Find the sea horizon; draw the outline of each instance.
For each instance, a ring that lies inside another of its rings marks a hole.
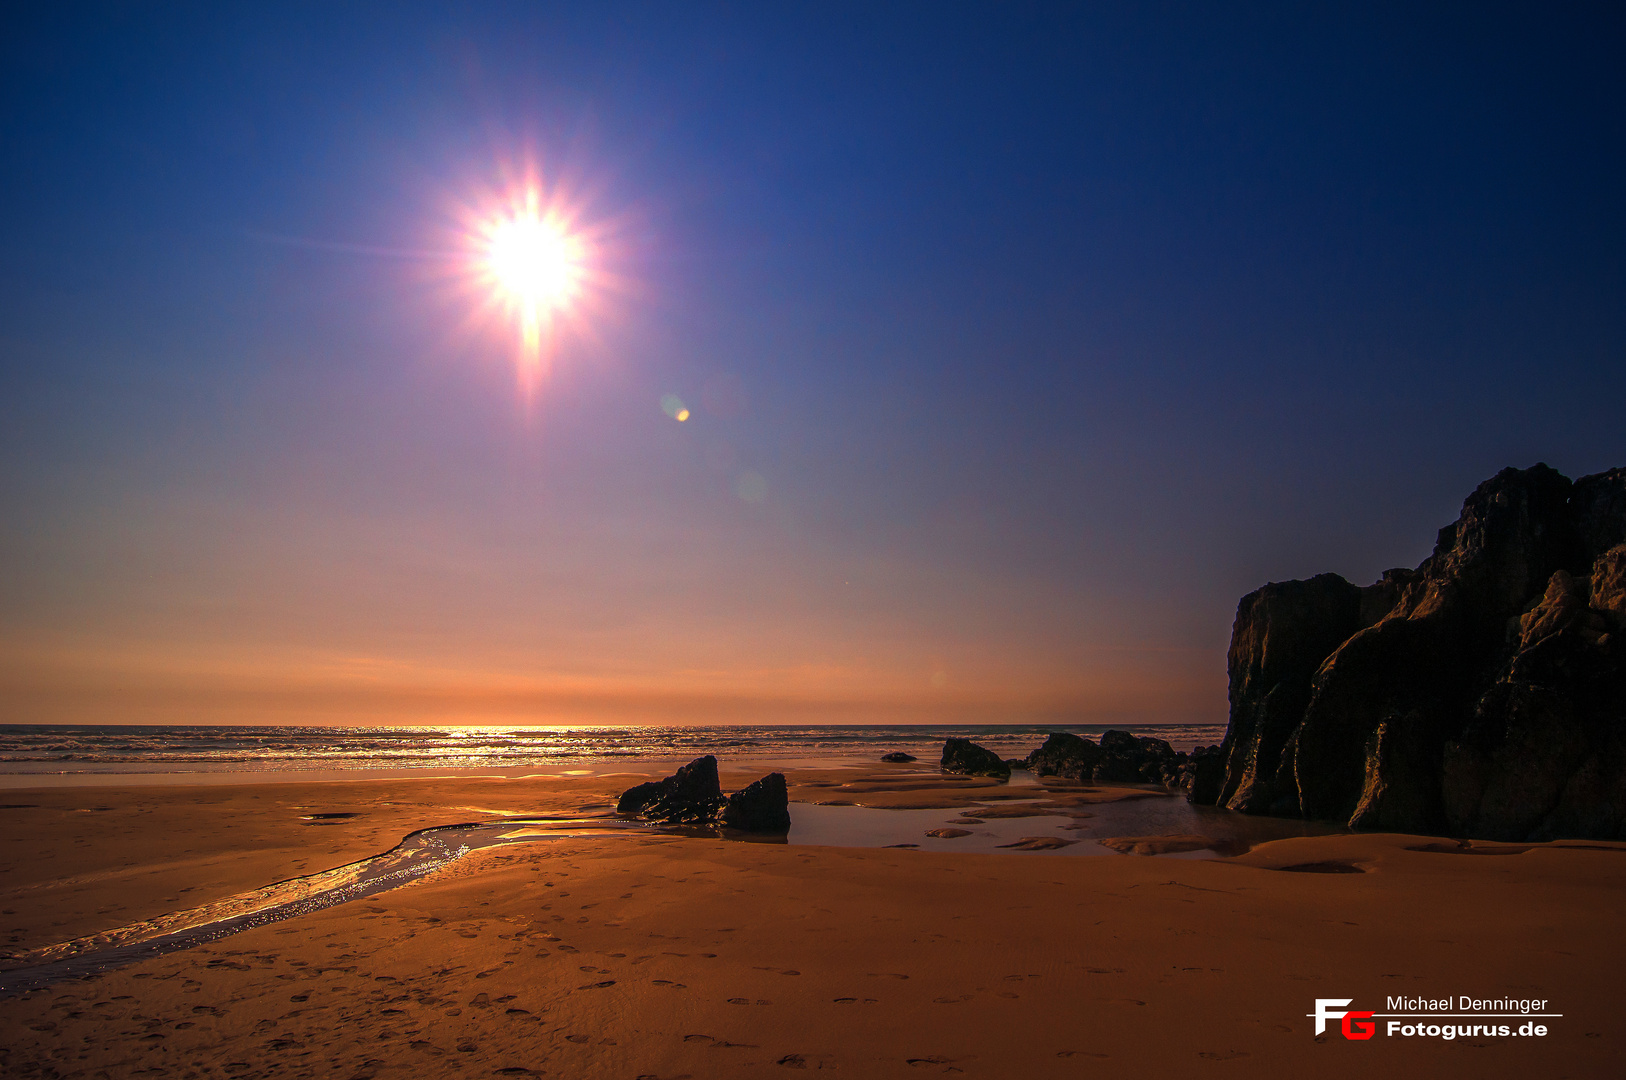
[[[539,769],[574,764],[605,764],[688,759],[712,753],[725,762],[861,762],[900,750],[926,760],[936,755],[949,737],[968,738],[1004,757],[1024,757],[1056,731],[1097,739],[1109,729],[1166,740],[1179,752],[1221,741],[1225,725],[1181,723],[1145,724],[727,724],[701,725],[252,725],[0,724],[0,775],[25,776],[148,774],[410,771],[461,769]]]

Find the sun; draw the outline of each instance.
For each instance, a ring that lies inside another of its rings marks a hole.
[[[494,283],[522,313],[537,318],[568,305],[579,290],[583,273],[583,245],[555,218],[532,211],[526,211],[512,217],[497,220],[489,227],[486,254],[487,269]]]
[[[580,210],[559,191],[548,191],[538,179],[531,179],[479,207],[469,206],[465,212],[466,232],[465,286],[475,300],[476,319],[498,315],[517,330],[517,360],[522,386],[527,394],[534,392],[550,365],[562,331],[579,332],[585,329],[585,318],[604,279],[599,257],[599,233],[582,222]]]

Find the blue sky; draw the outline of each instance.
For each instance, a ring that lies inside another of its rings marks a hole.
[[[5,16],[0,162],[0,676],[7,720],[534,722],[713,720],[1218,720],[1224,716],[1224,651],[1237,597],[1264,582],[1334,570],[1360,583],[1422,558],[1472,486],[1502,467],[1545,461],[1573,476],[1626,463],[1619,404],[1626,381],[1626,75],[1622,16],[1605,6],[1216,5],[394,5],[42,10]],[[463,224],[528,163],[598,230],[603,281],[531,393],[518,387],[511,327],[470,321],[478,303],[445,275]],[[694,407],[682,425],[660,409],[669,393]]]

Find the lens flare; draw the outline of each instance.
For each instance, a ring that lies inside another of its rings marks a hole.
[[[555,193],[550,194],[534,175],[485,206],[485,212],[470,212],[467,236],[470,282],[481,296],[477,306],[490,314],[499,314],[518,330],[518,365],[522,385],[527,393],[535,390],[549,364],[561,323],[579,324],[586,295],[595,279],[595,246],[569,201]]]
[[[661,406],[664,413],[678,422],[686,422],[692,414],[681,398],[674,394],[668,393],[661,398]]]

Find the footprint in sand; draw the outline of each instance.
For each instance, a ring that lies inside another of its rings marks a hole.
[[[906,1059],[906,1063],[912,1067],[919,1068],[934,1068],[946,1072],[961,1072],[962,1070],[952,1067],[957,1059],[948,1059],[935,1056]]]

